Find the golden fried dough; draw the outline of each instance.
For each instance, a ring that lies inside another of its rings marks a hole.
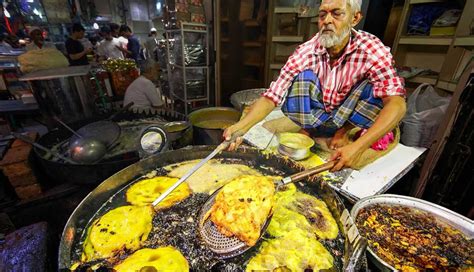
[[[146,179],[139,181],[131,186],[126,193],[126,199],[130,204],[140,206],[149,205],[158,197],[178,180],[177,178],[161,177],[153,177],[155,178]],[[187,198],[192,192],[189,187],[185,182],[179,186],[155,208],[167,208],[172,206],[176,203],[181,201]]]
[[[84,243],[84,249],[82,257],[82,261],[86,262],[92,260],[112,257],[121,250],[137,250],[147,238],[152,228],[152,221],[154,212],[152,208],[147,206],[122,206],[108,212],[101,217],[95,220],[88,230],[86,239]]]
[[[222,189],[216,196],[214,204],[206,216],[210,216],[210,220],[216,225],[220,232],[229,237],[234,236],[246,243],[247,245],[252,246],[257,242],[260,236],[261,228],[270,214],[274,203],[274,198],[275,188],[272,177],[256,176],[242,176],[232,180],[226,185]]]

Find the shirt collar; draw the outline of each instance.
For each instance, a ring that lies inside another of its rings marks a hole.
[[[359,33],[356,29],[351,29],[351,35],[350,35],[348,44],[345,49],[342,55],[343,56],[352,53],[360,44]],[[327,50],[320,43],[320,36],[319,32],[316,36],[315,46],[314,51],[316,55],[322,55],[327,54]]]

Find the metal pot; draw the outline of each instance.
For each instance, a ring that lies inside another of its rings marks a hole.
[[[132,182],[153,170],[172,164],[206,157],[216,146],[194,146],[187,148],[163,153],[148,158],[132,165],[115,174],[103,182],[86,197],[77,207],[70,217],[64,229],[60,244],[58,266],[60,270],[67,270],[77,258],[82,236],[89,223],[105,211],[101,208],[109,209],[107,202],[110,198],[122,190]],[[306,193],[315,194],[325,202],[339,226],[341,238],[337,238],[341,246],[337,248],[340,254],[334,256],[337,261],[340,270],[353,271],[358,270],[357,261],[364,260],[360,263],[365,263],[365,247],[361,246],[359,236],[351,236],[358,232],[354,227],[351,219],[341,200],[333,190],[322,181],[312,182],[295,184]],[[264,165],[279,170],[286,174],[290,174],[299,171],[297,165],[280,157],[262,154],[258,150],[251,148],[240,148],[238,153],[225,151],[216,157],[242,161],[249,165]]]
[[[408,207],[424,211],[429,213],[440,219],[441,221],[449,223],[451,226],[465,234],[467,238],[471,240],[474,239],[473,221],[448,209],[432,203],[417,198],[399,195],[385,194],[381,195],[377,195],[364,198],[358,201],[351,210],[351,217],[356,221],[359,211],[372,205],[379,204],[383,204],[393,206],[399,206]],[[390,265],[381,258],[369,247],[367,247],[370,254],[369,256],[373,263],[382,271],[396,271],[396,269]]]
[[[222,141],[222,135],[225,128],[229,125],[236,123],[240,119],[241,113],[232,108],[224,107],[212,107],[208,108],[204,108],[193,112],[188,115],[189,120],[193,126],[193,140],[195,145],[219,145]]]

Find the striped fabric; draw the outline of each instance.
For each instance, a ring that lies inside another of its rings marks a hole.
[[[324,127],[324,129],[336,129],[342,127],[347,121],[358,127],[367,129],[373,124],[383,106],[383,100],[373,96],[373,86],[365,80],[355,85],[348,96],[337,109],[329,113],[325,111],[322,101],[322,94],[320,81],[316,75],[310,70],[306,70],[299,74],[293,82],[291,86],[286,99],[282,106],[282,111],[293,121],[305,129]]]
[[[397,75],[395,70],[392,65],[393,60],[389,48],[384,46],[380,40],[367,32],[353,30],[349,43],[340,58],[331,67],[327,51],[319,44],[319,33],[307,42],[299,46],[281,70],[278,79],[270,84],[270,88],[262,95],[272,100],[276,104],[282,104],[287,94],[288,89],[297,75],[304,71],[309,69],[315,73],[321,81],[322,96],[325,110],[330,112],[338,107],[346,99],[354,85],[363,80],[367,79],[372,86],[373,97],[382,98],[390,96],[405,96],[404,81]]]

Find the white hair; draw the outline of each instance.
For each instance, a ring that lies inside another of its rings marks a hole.
[[[350,7],[352,12],[354,13],[359,12],[361,11],[362,1],[363,0],[347,0],[347,4],[348,3]]]

